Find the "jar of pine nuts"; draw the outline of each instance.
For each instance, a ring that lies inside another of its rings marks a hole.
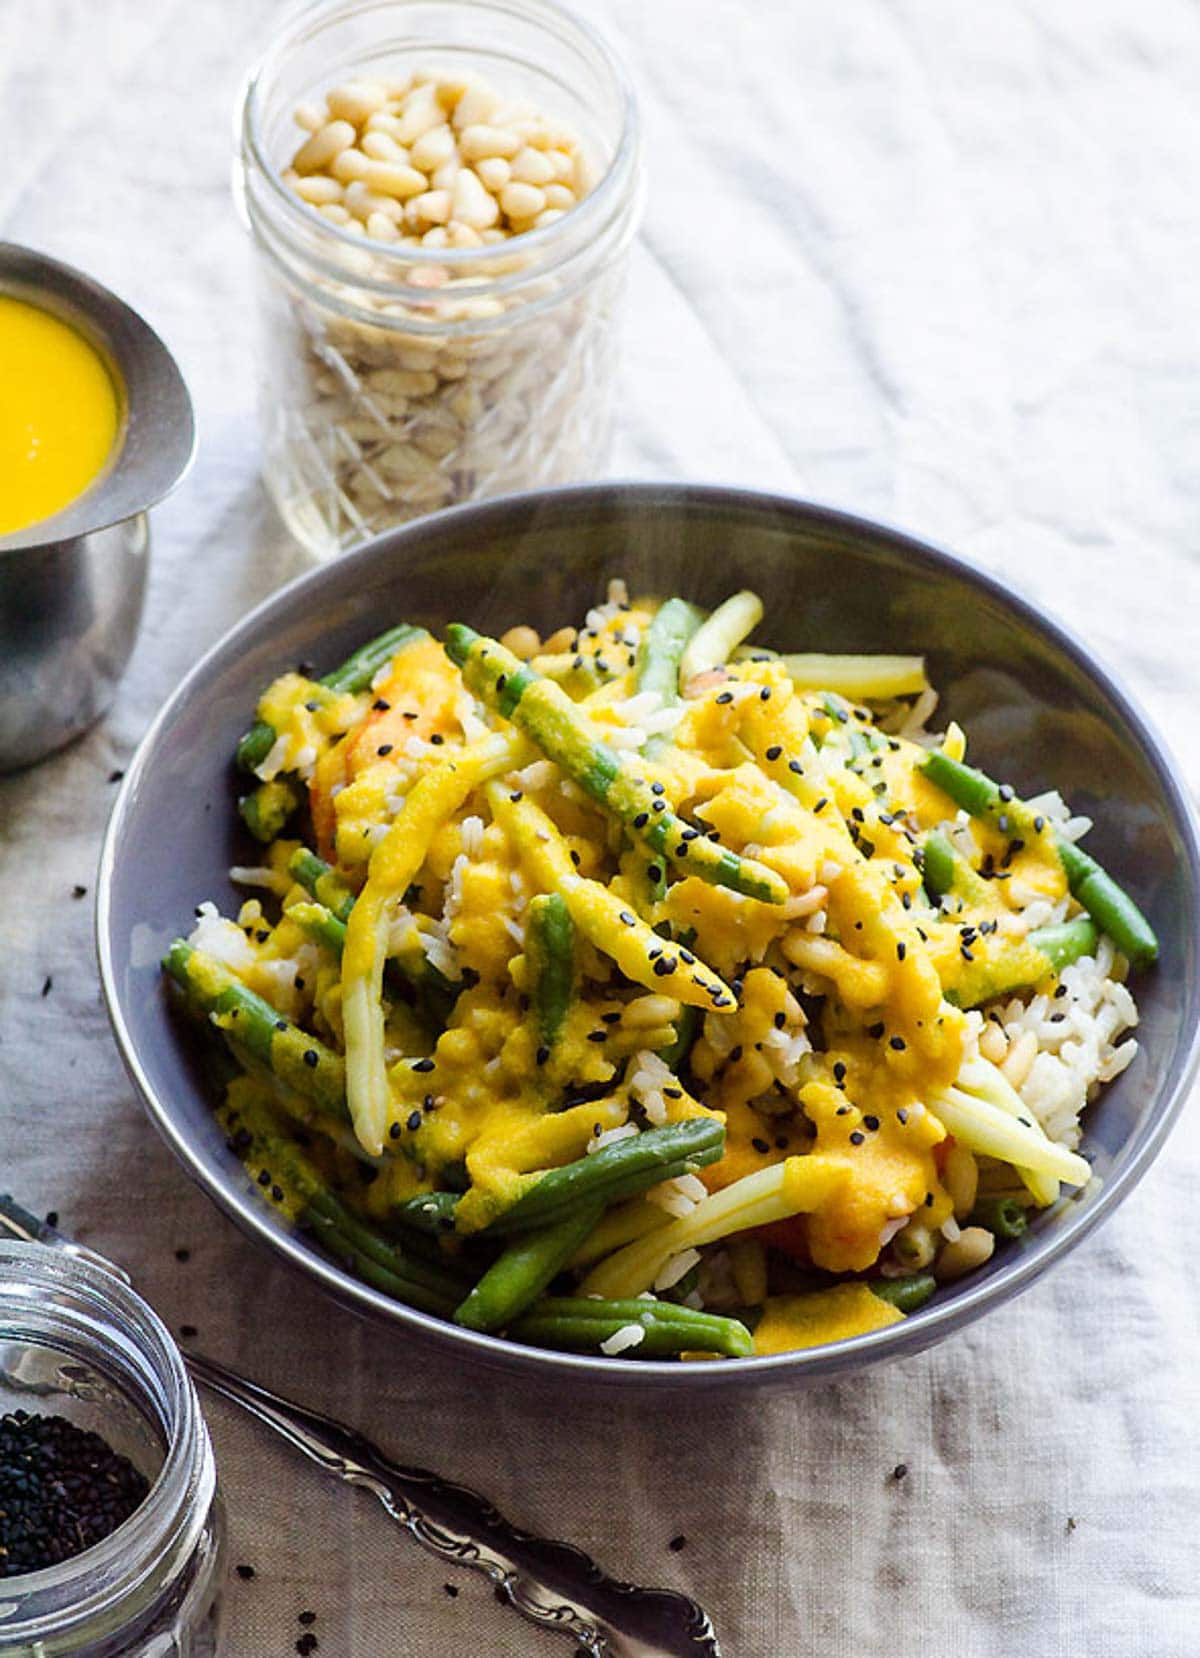
[[[575,481],[601,471],[610,437],[621,291],[641,196],[636,109],[626,76],[603,41],[551,0],[320,0],[296,15],[247,82],[236,184],[255,243],[260,319],[260,395],[264,477],[286,523],[311,552],[323,558],[433,509],[509,491]]]

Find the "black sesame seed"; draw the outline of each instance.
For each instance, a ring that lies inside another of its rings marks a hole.
[[[770,1149],[769,1143],[764,1139],[760,1137],[755,1137],[751,1139],[751,1144],[754,1150],[761,1154],[765,1154],[769,1153]]]
[[[510,793],[509,798],[512,803],[518,803],[522,798],[522,791],[518,790],[515,790]]]
[[[880,1126],[880,1119],[876,1116],[872,1114],[866,1114],[862,1119],[866,1129],[873,1132],[878,1130]]]
[[[72,890],[72,897],[78,900],[86,896],[88,890],[85,885],[75,884]]]
[[[901,1125],[906,1125],[908,1121],[908,1110],[902,1107],[897,1109],[897,1119]]]
[[[310,1068],[316,1068],[319,1063],[319,1056],[316,1050],[309,1049],[304,1051],[303,1060],[304,1064]]]
[[[434,1068],[434,1061],[429,1058],[423,1058],[413,1062],[411,1067],[414,1072],[419,1073],[426,1073],[431,1072]]]
[[[649,813],[644,811],[637,814],[633,820],[633,827],[637,830],[644,828],[649,821]]]
[[[834,1063],[833,1072],[835,1079],[839,1082],[844,1081],[847,1073],[847,1069],[845,1063],[839,1060]]]
[[[877,1040],[883,1036],[885,1028],[883,1022],[877,1022],[867,1028],[867,1034]]]
[[[602,1043],[606,1041],[608,1033],[606,1029],[600,1028],[588,1033],[587,1040],[594,1043]]]
[[[382,698],[377,698],[372,705],[373,709],[377,711],[389,711],[391,706],[389,702]]]
[[[435,732],[430,735],[429,741],[434,746],[440,746],[444,745],[445,739],[443,734]]]
[[[1000,785],[997,792],[1001,801],[1007,804],[1013,800],[1015,795],[1015,791],[1011,785],[1006,783]]]
[[[899,941],[896,946],[896,956],[898,961],[903,962],[906,956],[906,945],[903,941]]]
[[[679,1534],[671,1539],[668,1546],[671,1551],[677,1553],[683,1550],[686,1545],[687,1540],[685,1535]]]
[[[535,1062],[539,1067],[546,1064],[550,1056],[550,1050],[547,1046],[543,1045],[537,1049],[535,1056]]]
[[[581,866],[581,856],[577,850],[571,849],[569,855],[573,866],[577,868]]]
[[[459,1588],[455,1585],[451,1583],[446,1583],[443,1585],[444,1593],[451,1599],[457,1598],[459,1594]]]
[[[402,1132],[401,1126],[398,1121],[394,1121],[389,1128],[389,1137],[393,1139],[398,1139]]]
[[[409,1115],[407,1121],[407,1127],[410,1132],[414,1132],[421,1127],[422,1115],[420,1109],[414,1109]]]
[[[836,1115],[841,1116],[849,1114],[853,1108],[847,1104],[843,1104],[836,1108]]]
[[[906,1047],[906,1043],[903,1037],[894,1034],[889,1040],[889,1045],[893,1051],[904,1051]]]
[[[42,985],[40,994],[42,998],[48,997],[53,987],[53,976],[48,974],[45,978]]]
[[[631,927],[636,924],[636,918],[632,913],[626,910],[619,911],[619,919],[623,925]]]
[[[652,883],[657,883],[662,877],[663,871],[659,866],[653,864],[647,867],[646,874],[648,881]]]
[[[730,691],[723,691],[716,696],[715,700],[718,705],[726,705],[733,702],[733,693]]]
[[[309,1610],[299,1612],[297,1621],[304,1627],[309,1627],[316,1622],[316,1613]]]
[[[760,693],[760,700],[765,701],[763,702],[770,700],[771,695],[771,691],[770,687],[763,687]]]
[[[108,783],[113,784],[121,781],[125,774],[123,770],[117,769],[111,772],[108,777]]]
[[[179,1326],[179,1333],[181,1338],[186,1340],[194,1338],[198,1333],[197,1327],[191,1324],[184,1323]]]
[[[803,768],[798,761],[793,759],[788,762],[788,768],[791,773],[800,776],[804,775]]]
[[[766,757],[768,761],[774,761],[779,759],[782,754],[782,746],[778,744],[773,744],[766,749]]]
[[[394,744],[389,743],[384,743],[377,748],[377,754],[381,757],[385,757],[393,751]]]
[[[853,1130],[849,1137],[851,1144],[859,1145],[865,1142],[865,1134],[858,1130]]]
[[[908,1473],[908,1465],[902,1462],[897,1464],[893,1470],[892,1478],[898,1482],[904,1479]]]
[[[828,803],[828,797],[822,797],[817,801],[812,809],[814,815],[819,815],[821,811],[825,808]]]
[[[244,1581],[252,1581],[256,1575],[255,1568],[247,1564],[238,1564],[235,1569],[238,1577]]]

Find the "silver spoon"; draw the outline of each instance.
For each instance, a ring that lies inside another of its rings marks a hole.
[[[388,1514],[423,1547],[450,1565],[478,1570],[494,1583],[497,1595],[537,1627],[569,1637],[588,1658],[722,1658],[709,1616],[697,1602],[677,1592],[626,1584],[608,1576],[578,1548],[518,1530],[482,1496],[424,1469],[397,1465],[357,1430],[286,1399],[200,1355],[187,1353],[184,1360],[195,1379],[255,1417],[330,1475],[375,1494]],[[0,1231],[22,1240],[51,1245],[86,1257],[129,1282],[129,1274],[30,1215],[8,1197],[0,1196]]]

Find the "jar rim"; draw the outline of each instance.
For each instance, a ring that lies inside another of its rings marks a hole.
[[[447,267],[455,276],[466,276],[504,255],[510,243],[536,255],[552,249],[593,224],[603,226],[615,210],[610,206],[620,184],[634,173],[639,142],[638,108],[632,84],[623,64],[601,33],[555,0],[521,0],[566,34],[584,42],[600,61],[617,95],[621,126],[615,146],[602,176],[584,198],[551,225],[524,232],[504,243],[457,249],[397,247],[366,240],[361,233],[327,221],[318,222],[316,214],[287,185],[267,154],[263,128],[262,82],[294,42],[301,26],[319,25],[347,5],[347,0],[304,0],[285,17],[273,44],[264,52],[245,78],[241,100],[240,140],[243,159],[248,156],[283,214],[283,223],[300,235],[318,232],[349,255],[360,255],[366,246],[382,271]],[[353,285],[391,295],[412,294],[418,302],[428,302],[435,290],[399,279],[371,279],[355,272]],[[351,10],[401,9],[427,0],[354,0]],[[520,6],[504,0],[469,0],[473,4],[496,13],[518,15]],[[554,266],[535,262],[528,274],[537,279]],[[339,269],[331,272],[344,281],[347,274]],[[484,282],[479,291],[492,290],[493,284]]]
[[[198,1531],[208,1503],[194,1504],[191,1489],[199,1472],[201,1485],[216,1485],[211,1452],[199,1402],[179,1348],[159,1316],[114,1269],[44,1243],[0,1240],[0,1306],[6,1296],[5,1268],[19,1267],[18,1289],[73,1292],[88,1304],[88,1312],[121,1316],[123,1338],[152,1371],[166,1419],[159,1423],[166,1442],[164,1458],[142,1502],[119,1526],[85,1550],[49,1567],[0,1580],[0,1600],[32,1601],[28,1614],[0,1623],[0,1643],[82,1624],[105,1605],[117,1604],[140,1585],[164,1551],[185,1532],[190,1518]],[[86,1335],[88,1319],[84,1312],[73,1318],[61,1302],[38,1305],[41,1312],[59,1315],[63,1335]],[[59,1593],[76,1582],[84,1583],[84,1594],[69,1603],[37,1608],[37,1596]],[[131,1397],[128,1378],[114,1375],[108,1355],[96,1354],[96,1364]],[[131,1556],[144,1563],[141,1570],[129,1571]],[[142,1410],[146,1399],[133,1399]]]

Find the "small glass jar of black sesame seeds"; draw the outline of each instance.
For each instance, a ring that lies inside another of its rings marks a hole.
[[[96,1263],[41,1244],[0,1242],[0,1654],[41,1658],[214,1658],[220,1653],[224,1528],[211,1443],[182,1355],[161,1321],[120,1277]]]

